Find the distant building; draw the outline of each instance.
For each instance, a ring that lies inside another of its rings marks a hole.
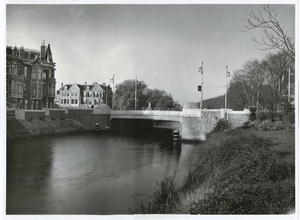
[[[90,85],[86,83],[84,84],[77,84],[77,83],[62,85],[60,89],[57,92],[55,99],[56,104],[60,107],[75,108],[87,108],[96,107],[102,103],[103,103],[104,91],[105,85],[101,85],[95,82],[91,84]]]
[[[28,49],[23,47],[16,47],[7,46],[6,49],[6,107],[9,109],[21,108],[26,109],[41,109],[45,107],[51,108],[54,106],[55,90],[56,79],[55,78],[55,64],[53,61],[50,45],[46,46],[43,40],[40,51],[32,49]]]

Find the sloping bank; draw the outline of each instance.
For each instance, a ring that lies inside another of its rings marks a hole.
[[[71,132],[83,130],[86,130],[86,127],[79,122],[75,120],[71,119],[67,119],[61,120],[62,119],[50,120],[35,120],[27,121],[29,120],[24,120],[10,119],[12,120],[7,120],[7,139],[9,140],[17,138],[34,136],[37,135],[54,134]]]
[[[166,177],[162,182],[158,183],[153,193],[150,197],[150,202],[139,204],[135,213],[152,214],[286,214],[295,211],[295,146],[293,142],[295,135],[295,131],[272,131],[268,133],[260,132],[249,129],[239,129],[225,133],[219,132],[210,134],[206,142],[200,145],[204,149],[199,157],[197,166],[187,174],[185,181],[182,186],[178,186],[175,177]],[[283,142],[284,137],[288,140]]]

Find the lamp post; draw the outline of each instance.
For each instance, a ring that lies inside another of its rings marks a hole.
[[[200,108],[202,111],[203,105],[203,63],[202,61],[202,65],[199,69],[198,67],[198,71],[201,73],[202,77],[202,83],[200,88],[201,94],[201,103]],[[199,88],[198,86],[198,90],[199,92]]]
[[[226,65],[225,83],[225,112],[226,120],[228,120],[227,109],[227,77],[230,77],[230,72],[228,72],[228,68]]]
[[[108,87],[107,85],[105,89],[106,89],[105,95],[106,93],[106,103],[104,104],[107,104],[107,97]]]
[[[135,82],[135,109],[136,111],[137,103],[137,77],[136,75]]]
[[[113,111],[113,107],[114,93],[114,74],[112,79],[110,79],[110,83],[111,81],[113,83],[112,94],[112,109]]]
[[[290,104],[290,70],[289,68],[288,82],[288,104]]]

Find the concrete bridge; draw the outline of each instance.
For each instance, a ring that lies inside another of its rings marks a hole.
[[[151,120],[154,128],[162,128],[169,129],[178,130],[183,140],[201,141],[206,140],[206,135],[211,132],[212,132],[216,125],[219,120],[225,117],[225,109],[208,110],[194,109],[184,109],[181,111],[156,111],[158,110],[130,111],[125,110],[111,111],[110,116],[111,123],[113,120],[124,119],[136,119]],[[240,126],[245,122],[249,120],[250,112],[248,111],[233,111],[227,108],[228,119],[234,127]]]
[[[94,109],[54,109],[32,110],[19,109],[15,110],[15,115],[18,120],[39,120],[39,118],[44,117],[52,119],[58,119],[63,118],[76,120],[80,122],[88,129],[94,129],[96,123],[100,124],[100,130],[112,125],[119,120],[147,120],[151,121],[154,128],[161,128],[179,130],[182,140],[197,141],[202,141],[206,140],[206,135],[212,131],[219,120],[225,117],[225,109],[214,109],[216,110],[208,109],[184,109],[181,111],[161,111],[153,110],[135,111],[119,110],[113,111],[106,105],[104,104]],[[233,111],[227,108],[227,118],[233,127],[237,127],[242,126],[244,122],[248,121],[250,116],[250,111],[247,110],[243,111]]]

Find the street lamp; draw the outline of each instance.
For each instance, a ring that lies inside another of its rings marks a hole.
[[[202,77],[202,85],[199,87],[198,85],[198,91],[201,91],[201,103],[200,108],[202,111],[203,105],[203,63],[202,61],[202,66],[198,68],[198,71],[201,73]]]
[[[105,90],[106,88],[105,96],[106,94],[106,100],[105,104],[107,104],[107,98],[108,86],[106,86]]]
[[[230,77],[230,72],[228,72],[228,68],[226,65],[225,83],[225,112],[226,120],[228,120],[227,109],[227,77]]]
[[[289,68],[288,81],[288,104],[290,104],[290,90],[291,86],[290,81],[290,77],[291,73],[290,75],[290,70]]]
[[[111,81],[113,83],[112,94],[112,109],[113,111],[113,107],[114,93],[114,74],[112,79],[110,79],[110,83]]]

